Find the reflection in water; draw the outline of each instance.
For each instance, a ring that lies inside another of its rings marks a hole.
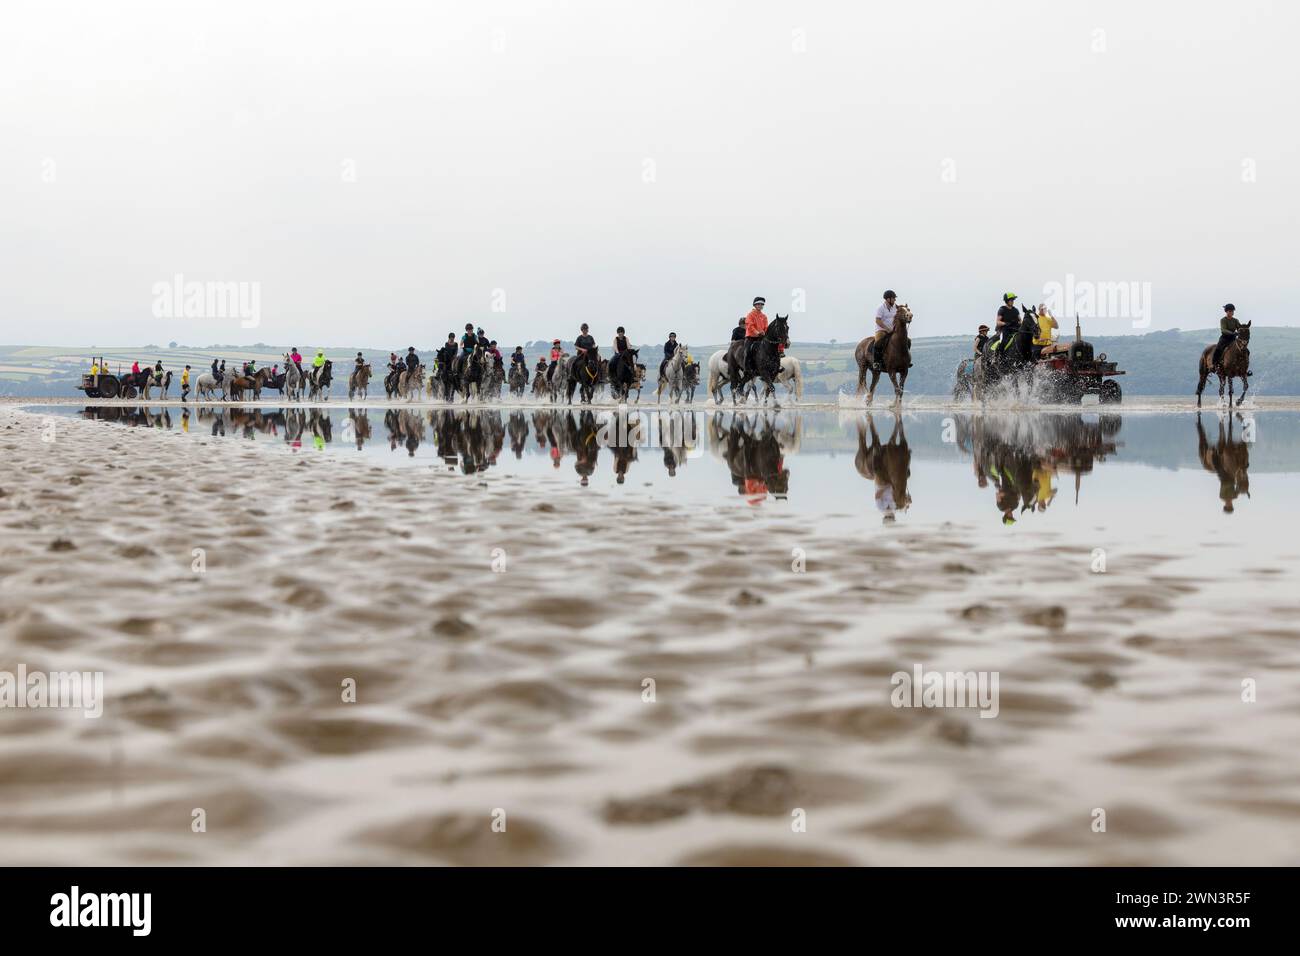
[[[875,507],[887,524],[911,509],[913,460],[953,459],[953,449],[970,462],[979,488],[991,491],[995,512],[1007,526],[1045,512],[1056,502],[1064,481],[1072,477],[1076,505],[1084,477],[1123,447],[1126,461],[1147,461],[1168,468],[1200,466],[1218,477],[1223,511],[1231,513],[1239,496],[1249,496],[1249,450],[1254,422],[1239,414],[1218,419],[1217,434],[1197,415],[1197,457],[1191,455],[1190,441],[1174,441],[1166,419],[1136,418],[1121,443],[1119,414],[1059,413],[935,413],[936,428],[916,427],[910,444],[903,415],[893,412],[840,415],[792,414],[763,409],[702,412],[671,410],[516,409],[452,408],[421,409],[396,407],[379,411],[390,453],[472,475],[497,467],[508,444],[507,462],[547,460],[552,471],[572,474],[584,488],[596,479],[623,486],[633,474],[649,480],[649,471],[675,479],[670,493],[718,494],[720,482],[711,466],[681,486],[681,471],[707,448],[715,462],[727,469],[736,494],[752,505],[790,497],[792,458],[808,445],[819,460],[810,463],[798,493],[800,506],[815,510],[822,504],[826,455],[851,450],[857,476],[871,482]],[[180,410],[178,427],[171,408],[85,406],[82,417],[142,427],[207,432],[215,436],[269,437],[295,449],[349,446],[375,453],[370,410],[363,408],[261,409],[205,406]],[[942,501],[926,501],[927,514],[943,507]],[[845,491],[858,481],[840,471]]]
[[[874,481],[876,507],[882,514],[882,521],[886,523],[895,521],[897,509],[906,511],[912,502],[907,486],[911,471],[911,455],[901,417],[892,414],[892,430],[888,440],[882,444],[878,433],[874,416],[868,412],[864,420],[857,423],[858,447],[854,466],[863,478]]]
[[[1010,525],[1027,512],[1045,512],[1058,494],[1058,478],[1062,471],[1073,475],[1077,503],[1083,475],[1090,473],[1095,463],[1116,452],[1121,420],[1118,415],[1102,415],[1092,422],[1079,413],[1042,415],[974,415],[958,417],[955,421],[957,446],[971,456],[979,488],[993,487],[995,506],[1005,524]]]
[[[1204,468],[1218,477],[1220,486],[1219,491],[1223,511],[1231,514],[1234,510],[1234,501],[1243,493],[1250,498],[1248,470],[1249,466],[1249,444],[1244,434],[1240,437],[1234,434],[1234,418],[1241,423],[1243,434],[1253,428],[1253,422],[1246,422],[1239,413],[1219,419],[1217,440],[1214,446],[1210,446],[1200,412],[1196,417],[1198,441],[1198,456]]]

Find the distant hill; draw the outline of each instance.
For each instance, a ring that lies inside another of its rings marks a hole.
[[[178,372],[187,362],[197,371],[208,369],[214,357],[233,363],[253,359],[260,365],[280,363],[288,347],[260,343],[250,346],[89,346],[76,348],[0,346],[0,396],[72,396],[80,394],[76,388],[93,355],[104,355],[112,367],[128,371],[133,360],[151,364],[160,358],[166,367]],[[1127,374],[1120,380],[1127,395],[1190,395],[1195,389],[1197,360],[1202,349],[1217,339],[1217,329],[1172,330],[1141,335],[1086,336],[1098,352],[1106,352]],[[1300,396],[1300,328],[1259,326],[1252,341],[1253,393],[1270,396]],[[945,336],[914,339],[914,365],[907,383],[909,395],[945,395],[950,392],[955,368],[971,351],[972,336]],[[820,343],[795,341],[790,352],[804,363],[806,395],[814,397],[852,388],[856,382],[853,342]],[[336,362],[349,362],[359,350],[376,366],[385,364],[389,350],[339,346],[325,350]],[[641,359],[653,370],[662,356],[662,342],[641,346]],[[530,366],[550,348],[546,340],[538,340],[525,344]],[[692,347],[691,352],[704,363],[721,344]],[[318,346],[298,346],[309,360]],[[1063,336],[1072,338],[1072,330],[1062,329]],[[427,360],[432,350],[421,350]],[[571,351],[571,339],[562,343]]]

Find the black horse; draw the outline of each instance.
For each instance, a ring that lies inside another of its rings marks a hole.
[[[775,396],[775,380],[780,371],[780,346],[789,347],[788,317],[777,314],[764,333],[749,351],[748,360],[744,360],[746,340],[733,341],[728,349],[726,360],[728,364],[729,380],[732,384],[732,396],[734,405],[749,382],[756,378],[762,379],[765,387],[763,399]]]
[[[582,404],[591,404],[599,380],[601,367],[597,346],[585,350],[581,356],[576,356],[572,359],[567,386],[567,401],[572,404],[575,389],[580,389],[580,399]]]
[[[624,402],[628,400],[630,390],[636,384],[637,378],[636,368],[639,349],[630,348],[623,352],[617,354],[608,362],[608,372],[611,397],[616,401]]]

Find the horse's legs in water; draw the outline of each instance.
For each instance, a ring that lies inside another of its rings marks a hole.
[[[875,392],[881,372],[873,370],[872,373],[872,378],[865,404],[871,405],[873,401]]]
[[[1219,373],[1219,390],[1220,402],[1221,404],[1224,398],[1225,383],[1225,379],[1223,375]]]
[[[1203,367],[1199,369],[1199,381],[1196,391],[1197,405],[1201,408],[1202,400],[1202,393],[1206,383],[1209,373],[1208,369]]]
[[[1244,402],[1249,385],[1249,378],[1243,375],[1242,377],[1243,381],[1243,390],[1238,402],[1238,408]]]
[[[1230,411],[1233,406],[1234,378],[1231,374],[1227,376],[1228,400],[1228,407]]]

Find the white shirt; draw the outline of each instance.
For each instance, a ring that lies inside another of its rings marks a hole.
[[[892,330],[894,324],[897,307],[892,307],[882,303],[876,313],[876,320],[887,330]]]

